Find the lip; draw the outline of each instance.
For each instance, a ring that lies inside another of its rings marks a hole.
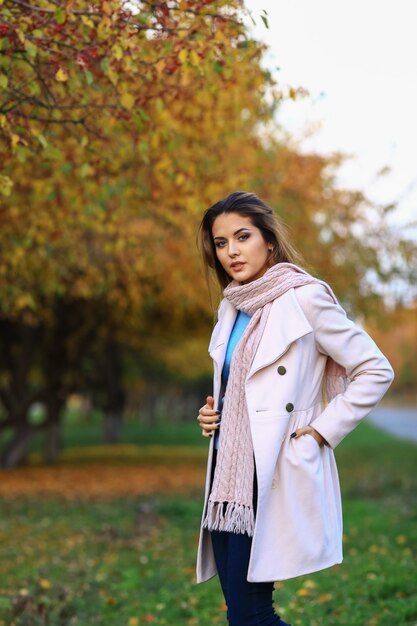
[[[231,269],[235,271],[239,271],[244,267],[245,263],[243,262],[235,262],[230,265]]]

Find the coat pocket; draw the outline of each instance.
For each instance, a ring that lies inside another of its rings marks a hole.
[[[323,448],[314,437],[312,434],[307,433],[295,438],[289,438],[285,446],[284,455],[288,463],[292,466],[300,468],[303,471],[309,472],[311,471],[315,472],[322,463]],[[305,420],[306,415],[298,416],[300,419],[293,420],[290,427],[291,433],[298,428],[309,424]]]
[[[251,414],[251,420],[255,422],[264,421],[277,421],[286,420],[289,422],[291,415],[287,412],[280,412],[275,409],[264,409],[260,408],[255,410],[255,412]]]
[[[302,444],[298,446],[298,450],[295,448],[297,452],[303,455],[303,457],[309,460],[313,460],[317,458],[321,459],[321,447],[313,435],[307,433],[297,438],[293,439],[293,444]]]

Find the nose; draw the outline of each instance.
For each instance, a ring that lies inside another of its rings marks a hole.
[[[229,242],[228,247],[228,255],[231,257],[233,257],[240,253],[239,252],[237,242],[232,240],[232,241]]]

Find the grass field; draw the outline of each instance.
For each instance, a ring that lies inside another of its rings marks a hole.
[[[201,510],[207,444],[194,423],[171,427],[158,426],[158,431],[116,446],[94,447],[90,437],[76,425],[67,428],[66,440],[73,445],[63,455],[59,467],[44,468],[35,454],[31,460],[33,466],[0,473],[0,626],[73,625],[134,626],[148,624],[176,626],[202,626],[225,624],[224,607],[217,577],[201,585],[194,583],[195,556]],[[327,570],[276,584],[275,599],[278,613],[293,626],[417,626],[417,446],[397,440],[377,430],[370,423],[363,423],[337,447],[336,453],[343,494],[344,528],[344,563]]]

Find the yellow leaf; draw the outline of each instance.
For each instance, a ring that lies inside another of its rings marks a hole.
[[[132,57],[125,55],[123,61],[123,67],[126,71],[131,72],[136,72],[137,68],[137,64],[135,62]]]
[[[186,182],[186,178],[184,174],[182,173],[180,173],[176,175],[175,181],[176,185],[180,186],[182,185]]]
[[[135,617],[131,617],[128,622],[128,626],[138,626],[140,622],[139,623],[139,618]]]
[[[324,594],[320,594],[317,600],[319,604],[323,604],[329,601],[333,598],[332,594],[328,593],[322,593]]]
[[[111,68],[109,68],[106,72],[106,74],[109,79],[114,86],[118,83],[119,78],[119,74],[114,70]]]
[[[38,50],[37,46],[35,46],[32,42],[28,41],[25,41],[25,48],[27,51],[30,57],[34,58],[37,56]]]
[[[68,73],[64,68],[60,67],[56,73],[55,75],[55,79],[60,82],[64,82],[68,80]]]
[[[405,544],[407,541],[407,539],[405,535],[398,535],[396,538],[396,543],[402,545],[400,544]]]
[[[172,165],[172,161],[166,153],[163,153],[163,155],[161,159],[155,164],[155,168],[161,171],[165,171]]]
[[[185,63],[188,57],[188,53],[187,49],[183,48],[180,52],[178,56],[180,62],[183,64]]]
[[[304,588],[300,588],[302,589],[297,590],[296,594],[299,596],[304,597],[311,595],[309,589]]]
[[[198,54],[193,50],[190,54],[190,58],[193,65],[199,65],[201,60]]]
[[[41,133],[37,133],[36,135],[39,142],[42,146],[44,148],[46,148],[48,144],[48,143],[43,134]]]
[[[160,74],[164,71],[166,65],[164,59],[160,59],[155,65],[157,71],[159,75]]]
[[[19,143],[21,139],[19,135],[13,133],[11,137],[12,145],[14,147]]]
[[[112,48],[112,53],[113,51],[114,57],[118,60],[120,60],[123,56],[123,49],[119,44],[115,44]]]
[[[24,34],[20,29],[16,29],[16,34],[19,40],[22,44],[25,42],[25,36]]]
[[[157,133],[154,133],[151,135],[150,144],[153,149],[155,149],[159,148],[160,144],[161,138]]]
[[[6,75],[2,74],[0,74],[0,88],[7,88],[8,82],[8,78]]]
[[[82,19],[83,24],[91,28],[94,28],[94,23],[89,17],[85,16],[81,16],[81,21]]]
[[[49,589],[51,586],[50,580],[42,578],[38,580],[40,585],[43,589]]]
[[[7,176],[0,175],[0,193],[4,196],[10,196],[12,189],[13,185],[13,181]]]
[[[105,0],[102,4],[102,8],[103,12],[107,15],[111,15],[112,11],[112,9],[110,3],[106,1]]]
[[[99,24],[96,33],[97,31],[97,36],[98,40],[103,40],[108,38],[110,34],[110,30],[112,26],[112,23],[108,16],[104,15],[103,16]]]
[[[135,99],[133,95],[129,93],[124,93],[121,97],[121,102],[122,106],[128,110],[130,110],[134,107]]]

